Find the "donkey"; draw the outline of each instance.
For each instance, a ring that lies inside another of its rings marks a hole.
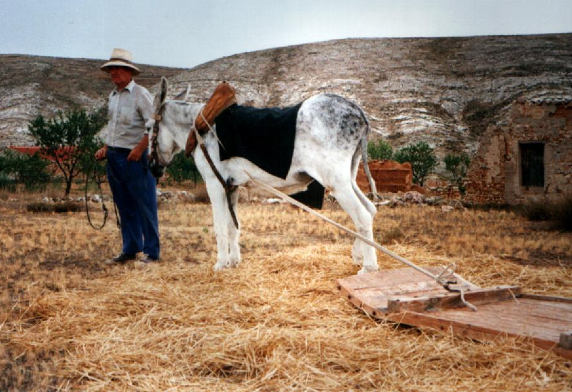
[[[220,161],[221,149],[216,132],[216,125],[204,135],[204,145],[213,163],[226,183],[233,186],[248,186],[251,178],[291,194],[305,190],[312,181],[317,181],[331,192],[340,205],[350,215],[358,233],[373,241],[372,223],[377,208],[362,192],[355,182],[360,158],[367,168],[367,137],[370,130],[368,121],[363,111],[355,104],[337,95],[319,94],[305,100],[300,105],[295,122],[295,137],[290,167],[285,178],[274,176],[243,157],[233,157]],[[162,169],[170,163],[175,154],[184,149],[190,131],[204,104],[190,103],[177,100],[165,100],[167,93],[167,81],[163,77],[160,91],[154,102],[155,118],[148,121],[146,125],[151,135],[150,152],[151,165]],[[239,241],[239,226],[233,222],[232,216],[238,199],[238,192],[232,192],[228,198],[224,187],[211,168],[201,148],[195,148],[192,153],[196,166],[205,182],[208,195],[212,204],[213,220],[217,246],[217,259],[214,270],[237,266],[241,260]],[[352,258],[355,264],[362,266],[359,274],[378,270],[375,249],[356,238],[352,250]]]

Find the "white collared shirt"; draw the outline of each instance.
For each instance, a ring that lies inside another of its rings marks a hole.
[[[132,149],[140,142],[146,131],[145,124],[153,115],[153,98],[147,89],[137,84],[133,80],[121,91],[114,89],[109,96],[108,107],[108,115],[109,121],[106,128],[105,142],[108,146]]]

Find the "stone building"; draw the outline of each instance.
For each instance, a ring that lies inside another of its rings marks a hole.
[[[485,203],[519,205],[529,202],[553,202],[572,196],[572,96],[567,94],[551,94],[544,92],[519,98],[507,107],[496,124],[489,126],[480,139],[478,149],[470,164],[467,176],[467,189],[466,200],[477,203]]]

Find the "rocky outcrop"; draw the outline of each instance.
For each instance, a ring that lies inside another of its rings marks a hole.
[[[191,85],[190,101],[206,102],[218,83],[225,80],[235,87],[239,104],[259,106],[290,106],[319,92],[337,93],[355,101],[366,110],[372,129],[372,138],[383,137],[396,149],[422,140],[434,147],[439,158],[450,152],[466,152],[471,155],[477,150],[479,138],[509,104],[530,91],[544,91],[557,94],[572,93],[572,33],[529,36],[499,36],[452,38],[350,39],[285,47],[239,54],[215,60],[185,71],[165,68],[156,71],[169,77],[171,98]],[[99,69],[102,60],[78,60],[1,56],[0,146],[21,134],[29,119],[40,113],[48,115],[60,108],[76,104],[86,107],[101,104],[109,92],[109,84]],[[79,75],[71,83],[65,75]],[[84,63],[83,71],[71,65]],[[73,70],[65,73],[55,72],[64,68]],[[11,69],[10,75],[6,76],[6,69]]]
[[[530,36],[492,36],[488,37],[401,39],[349,39],[286,47],[239,54],[209,62],[182,73],[170,79],[172,96],[191,85],[191,100],[205,102],[219,81],[226,80],[236,88],[238,103],[257,106],[284,106],[294,104],[319,92],[337,93],[353,100],[364,108],[369,117],[373,131],[372,137],[384,137],[395,149],[423,140],[435,148],[439,158],[450,152],[466,152],[471,155],[476,151],[479,138],[488,126],[495,122],[500,111],[520,96],[534,90],[542,90],[559,92],[572,89],[572,34]]]
[[[106,74],[98,69],[104,60],[74,59],[16,55],[0,55],[0,149],[12,145],[30,145],[34,142],[27,133],[29,121],[41,114],[47,118],[53,117],[58,110],[65,111],[78,106],[91,110],[104,105],[112,86]],[[181,69],[151,66],[142,66],[143,73],[137,78],[138,82],[147,87],[155,85],[163,74],[169,77],[182,71]]]

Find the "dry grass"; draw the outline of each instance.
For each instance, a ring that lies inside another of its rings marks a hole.
[[[102,232],[89,229],[83,213],[32,214],[0,197],[0,263],[3,279],[0,283],[0,390],[31,390],[156,391],[178,390],[247,391],[306,390],[333,391],[366,390],[412,391],[468,390],[475,391],[563,391],[572,389],[572,363],[554,354],[535,348],[530,342],[511,339],[482,343],[433,332],[371,320],[337,293],[335,280],[358,272],[351,262],[351,239],[303,212],[283,205],[242,204],[238,212],[241,220],[243,263],[236,269],[214,273],[215,246],[209,204],[171,204],[161,205],[162,263],[144,271],[132,266],[104,267],[101,261],[119,251],[119,235],[112,221]],[[413,206],[391,209],[381,207],[375,221],[376,240],[420,265],[457,264],[457,273],[479,285],[519,284],[528,292],[572,296],[572,234],[544,230],[512,213],[457,210],[445,214],[437,207]],[[350,224],[346,214],[330,204],[324,214],[342,223]],[[400,268],[395,261],[380,255],[380,268]]]

